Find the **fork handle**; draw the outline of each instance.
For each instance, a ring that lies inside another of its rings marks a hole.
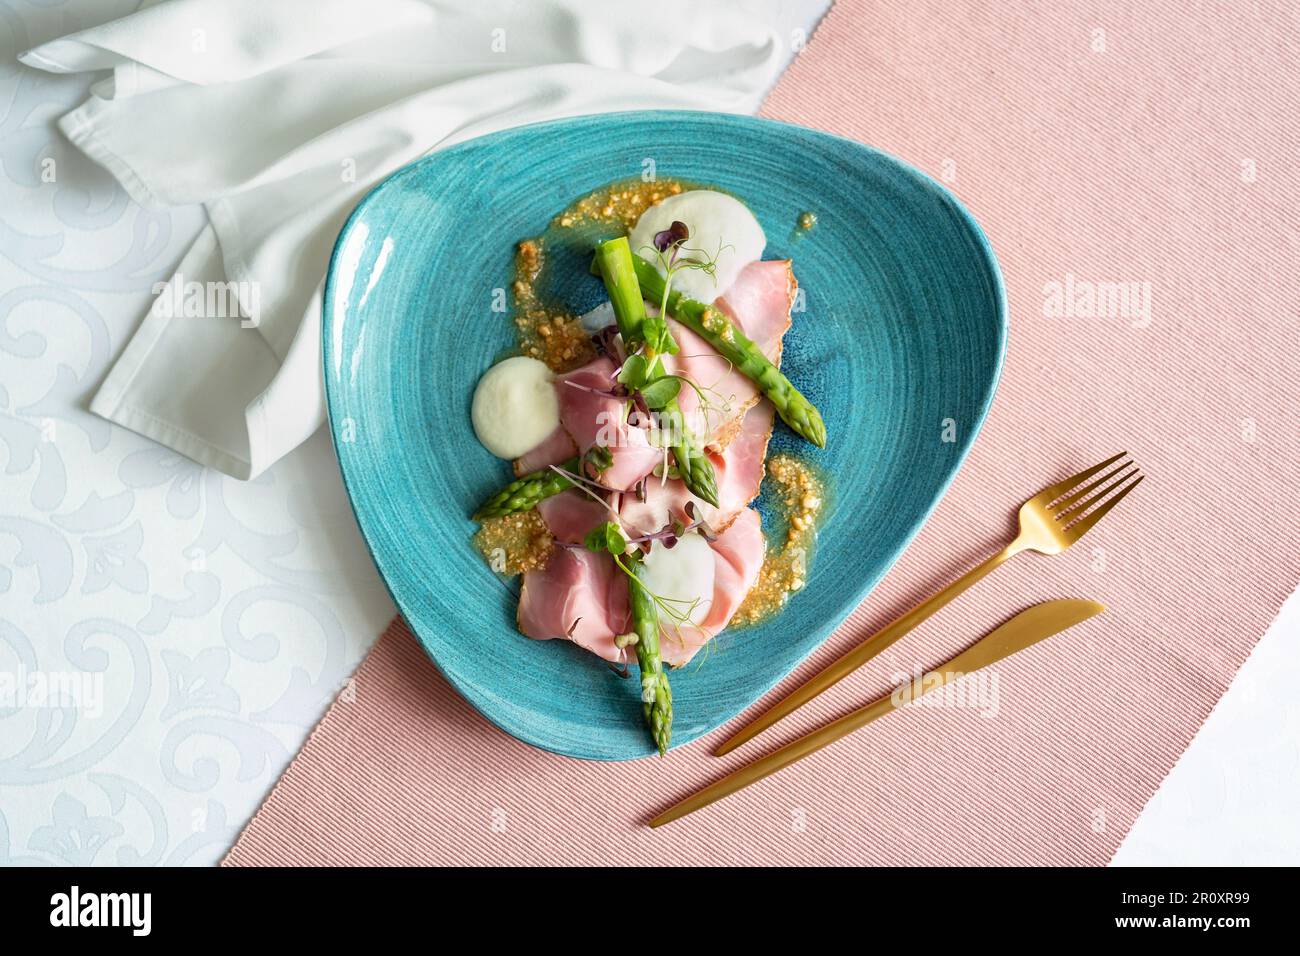
[[[1022,549],[1017,540],[972,569],[921,604],[906,613],[829,664],[721,744],[715,751],[715,756],[721,756],[734,750],[840,681],[928,618]]]

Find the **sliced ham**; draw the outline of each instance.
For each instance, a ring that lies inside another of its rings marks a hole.
[[[700,626],[661,627],[661,655],[670,666],[679,667],[691,660],[705,644],[725,628],[756,581],[763,561],[765,547],[758,512],[746,508],[732,523],[728,529],[711,544],[716,556],[713,599],[708,615]]]
[[[687,504],[693,502],[695,515],[706,523],[713,532],[722,532],[757,497],[764,474],[764,460],[773,425],[774,409],[769,401],[763,399],[745,414],[736,437],[721,454],[709,452],[716,478],[719,504],[716,508],[692,496],[680,480],[663,481],[652,476],[647,479],[645,502],[630,494],[624,495],[619,517],[626,528],[644,534],[655,532],[674,520],[689,524],[691,520],[686,511]]]
[[[745,414],[736,438],[728,444],[718,461],[715,457],[715,474],[717,478],[719,505],[711,519],[706,511],[704,516],[710,525],[718,530],[729,524],[732,516],[753,501],[758,495],[764,475],[764,460],[773,429],[775,410],[771,402],[764,398]]]
[[[599,478],[601,485],[622,490],[631,488],[663,458],[663,451],[648,444],[647,430],[625,420],[625,400],[604,394],[614,387],[615,366],[609,358],[603,357],[556,379],[561,424],[583,455],[596,443],[608,447],[613,457],[613,463]]]
[[[708,407],[701,407],[699,393],[685,386],[677,399],[687,420],[697,433],[707,435],[709,444],[721,450],[736,437],[742,417],[758,400],[759,392],[748,378],[733,368],[704,339],[671,318],[669,325],[679,345],[679,353],[664,360],[670,371],[688,378],[704,391]],[[790,326],[797,285],[788,260],[754,262],[744,269],[731,289],[716,303],[774,364],[780,365],[783,335]]]
[[[558,541],[579,545],[592,529],[610,519],[608,508],[590,497],[575,489],[571,489],[538,502],[537,509],[552,534]]]
[[[608,554],[560,547],[556,549],[544,570],[526,572],[523,576],[518,612],[518,629],[529,637],[537,639],[568,639],[608,661],[623,661],[623,651],[614,645],[614,635],[626,632],[628,619],[626,578]]]
[[[753,262],[742,271],[738,280],[717,303],[739,325],[746,336],[759,345],[772,361],[779,362],[782,337],[791,325],[791,310],[795,301],[797,285],[789,259]]]
[[[539,445],[527,452],[512,463],[515,476],[520,477],[553,465],[557,465],[574,456],[578,452],[573,440],[561,424]]]
[[[519,630],[533,639],[567,639],[611,662],[628,661],[634,656],[614,646],[614,638],[629,628],[626,577],[607,554],[559,547],[543,570],[524,573],[518,612]],[[661,622],[661,653],[666,663],[677,667],[687,662],[713,637],[723,630],[756,580],[765,553],[758,512],[746,508],[710,545],[716,556],[713,599],[706,619],[699,625],[674,627],[670,621]]]

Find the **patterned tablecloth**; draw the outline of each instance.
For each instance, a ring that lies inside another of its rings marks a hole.
[[[245,484],[205,469],[84,410],[92,393],[149,305],[153,283],[167,279],[203,222],[202,209],[150,211],[133,204],[107,175],[54,132],[52,121],[85,97],[89,81],[17,67],[15,54],[41,41],[128,13],[135,2],[80,2],[74,7],[17,1],[0,6],[0,672],[19,675],[17,700],[0,699],[0,862],[100,864],[215,863],[395,610],[356,531],[327,436],[323,431],[260,480]],[[54,691],[42,702],[31,689],[43,684]]]
[[[85,405],[150,301],[152,284],[166,278],[202,223],[202,210],[150,211],[132,204],[105,173],[53,133],[52,120],[85,97],[87,81],[18,68],[14,54],[43,40],[129,12],[132,2],[53,3],[0,0],[0,672],[19,679],[0,685],[0,864],[209,864],[219,859],[394,611],[358,537],[324,433],[251,484],[224,478],[87,413]],[[1291,861],[1300,858],[1300,825],[1284,808],[1294,803],[1300,768],[1293,731],[1288,752],[1262,750],[1260,727],[1298,726],[1285,675],[1300,673],[1300,605],[1294,600],[1130,835],[1116,862]],[[818,12],[805,2],[810,27]]]

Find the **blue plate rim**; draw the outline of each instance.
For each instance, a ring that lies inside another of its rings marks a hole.
[[[895,167],[952,207],[975,239],[980,254],[992,278],[998,323],[996,362],[972,428],[967,429],[950,470],[932,500],[875,576],[869,579],[830,616],[834,622],[814,647],[788,670],[772,679],[754,700],[723,719],[710,730],[670,748],[684,747],[719,729],[756,704],[814,654],[889,573],[931,517],[961,471],[991,409],[1004,369],[1009,329],[1009,312],[1004,277],[993,246],[975,217],[951,190],[912,164],[878,148],[824,130],[751,115],[698,110],[633,110],[570,116],[514,126],[472,138],[429,153],[390,173],[367,191],[345,220],[331,251],[321,301],[321,354],[327,422],[341,479],[361,537],[385,587],[403,619],[437,671],[475,711],[495,727],[527,745],[565,758],[600,763],[618,763],[651,758],[653,753],[628,756],[571,753],[559,750],[530,732],[528,727],[482,709],[459,677],[443,668],[426,640],[411,622],[404,603],[393,590],[359,513],[352,484],[340,450],[334,410],[336,400],[330,374],[333,287],[341,254],[357,221],[381,194],[426,164],[467,147],[527,130],[595,120],[650,116],[663,120],[696,120],[707,117],[744,126],[789,129],[843,143],[872,154]]]

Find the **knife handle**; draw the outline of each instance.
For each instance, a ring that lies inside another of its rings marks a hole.
[[[1059,599],[1037,604],[1021,612],[906,688],[900,688],[792,741],[752,763],[736,770],[656,816],[650,822],[651,828],[664,825],[735,792],[784,768],[894,710],[969,674],[982,669],[1089,618],[1105,609],[1093,600]]]
[[[797,687],[784,698],[727,739],[714,752],[714,756],[721,756],[741,746],[850,674],[935,613],[967,589],[979,581],[1019,551],[1018,542],[1013,542],[929,598],[848,651]]]

